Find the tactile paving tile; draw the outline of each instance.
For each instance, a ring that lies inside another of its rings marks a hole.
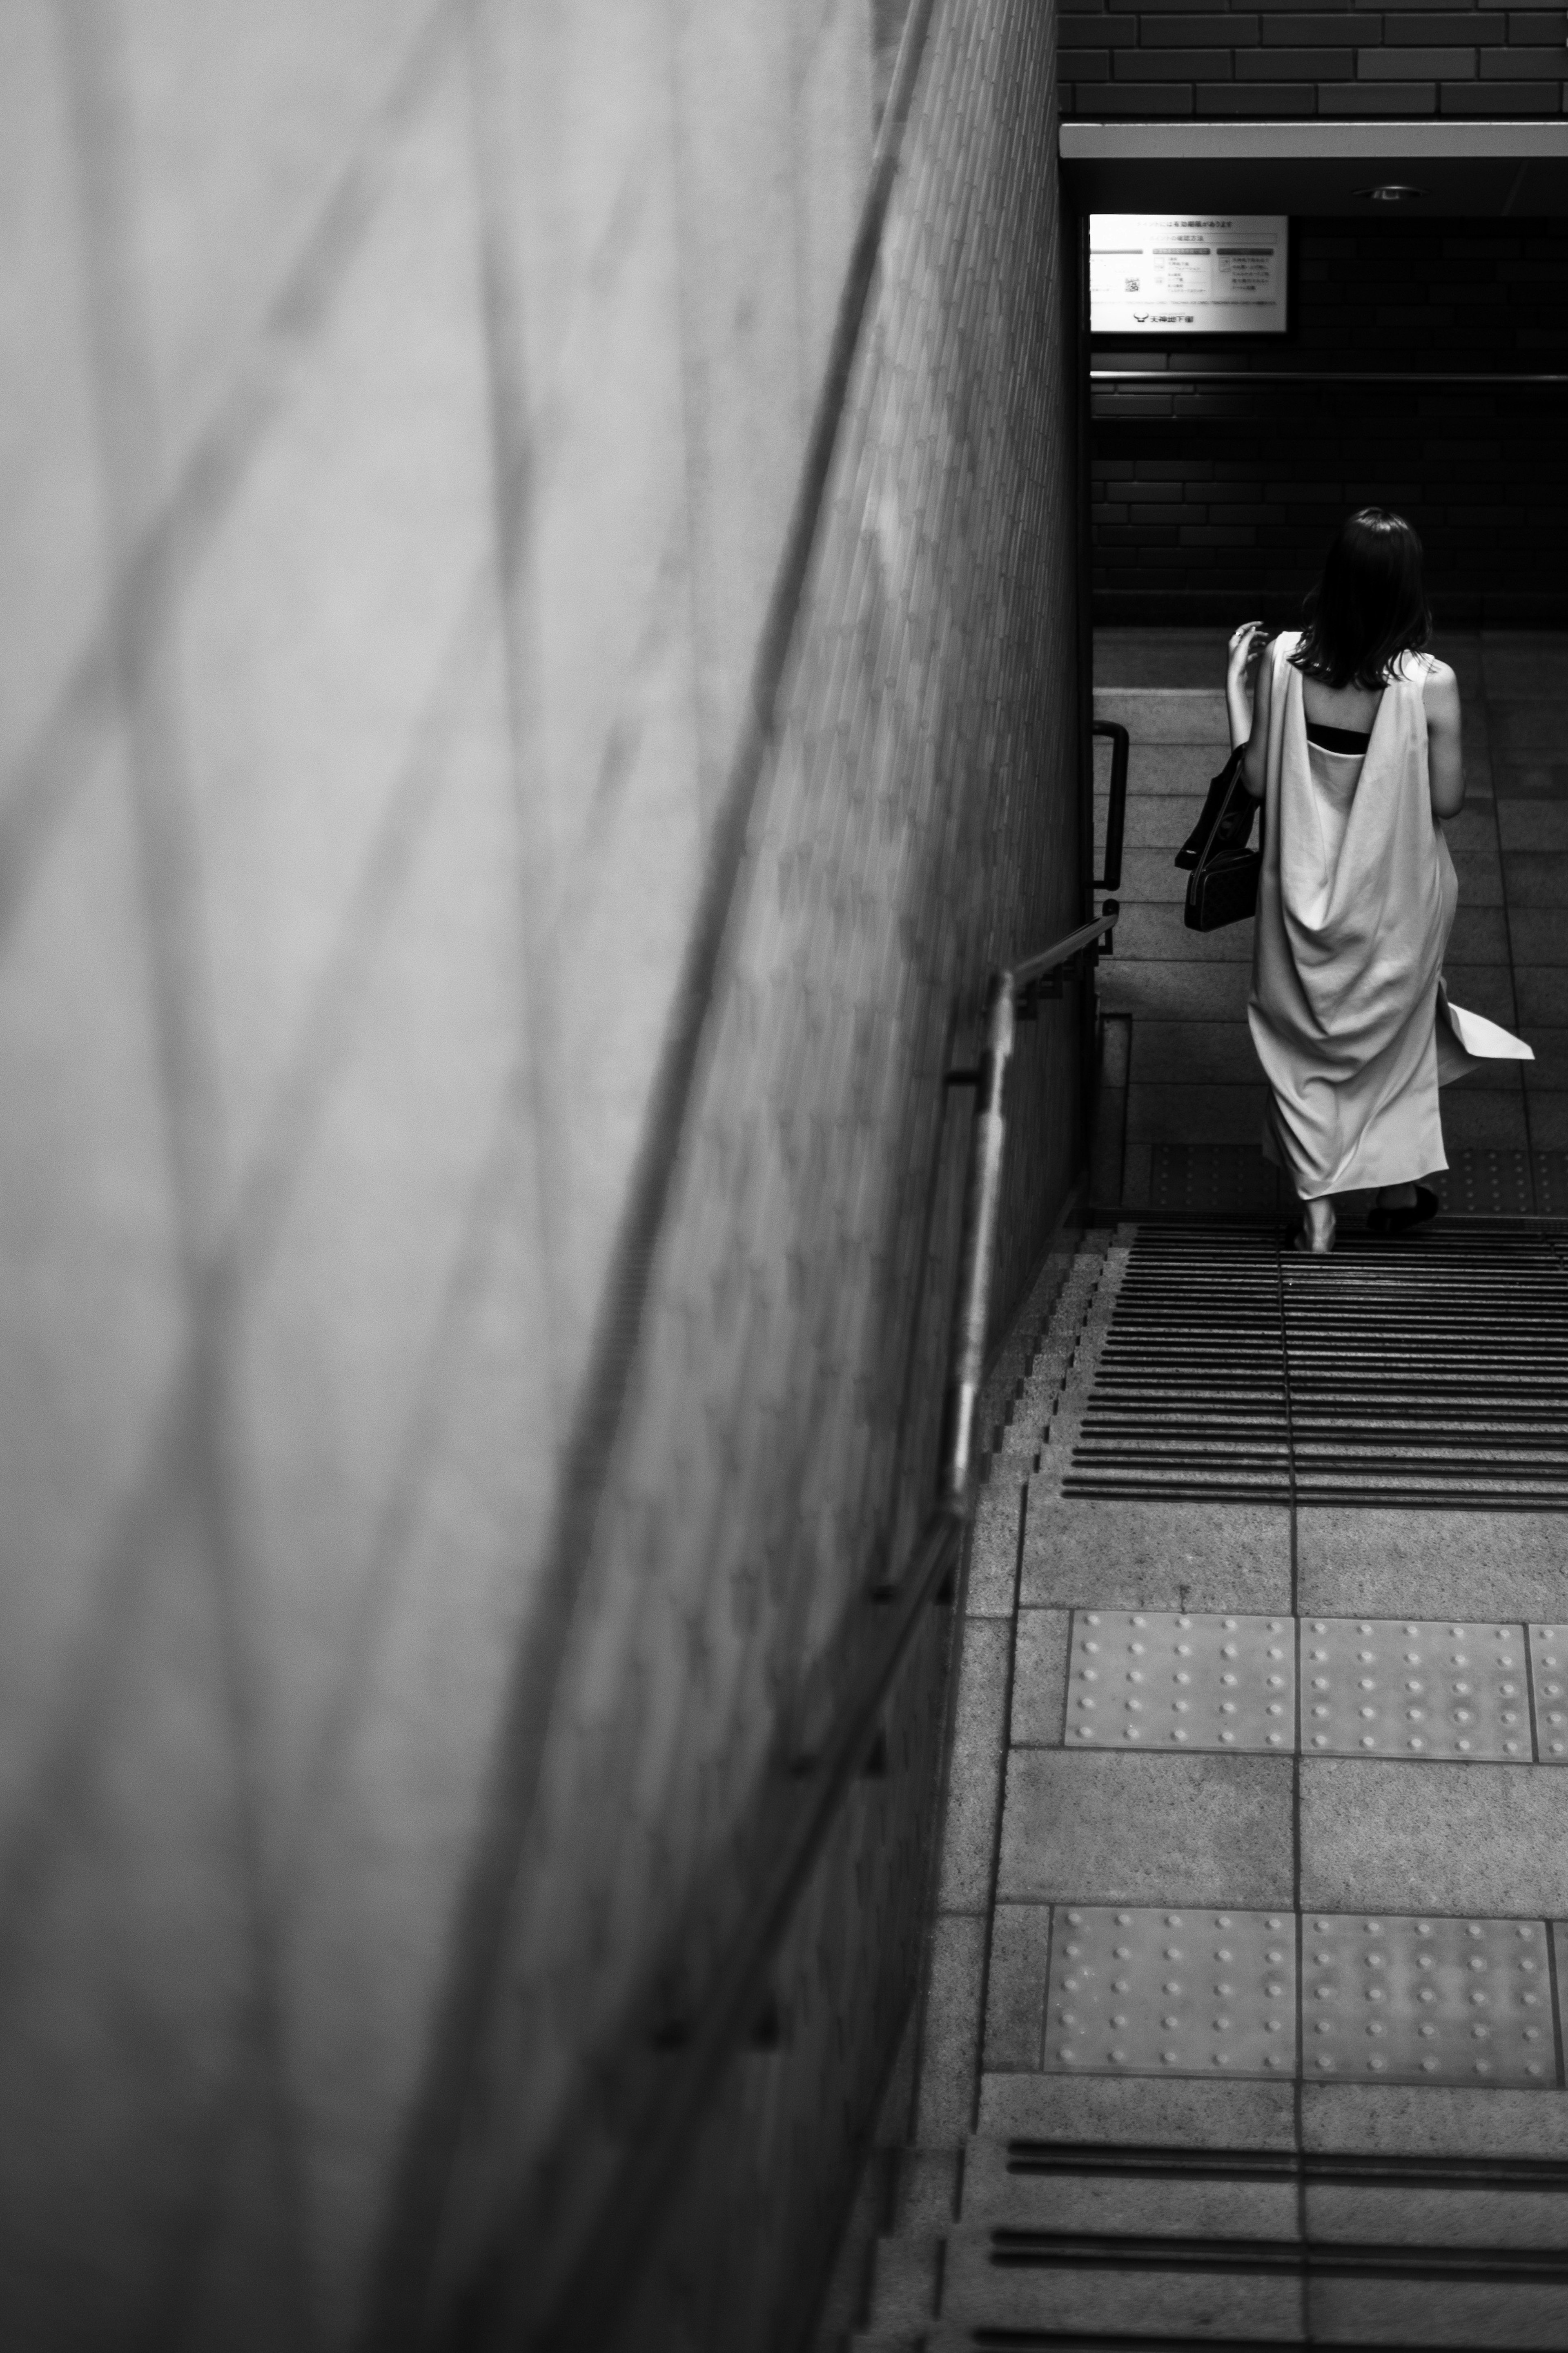
[[[1568,1627],[1558,1625],[1533,1625],[1529,1630],[1538,1734],[1538,1757],[1542,1763],[1568,1763]]]
[[[1302,2000],[1305,2077],[1551,2088],[1556,2084],[1556,2061],[1547,1932],[1542,1922],[1310,1915],[1303,1919]]]
[[[1292,1915],[1186,1908],[1058,1907],[1054,1909],[1047,2004],[1046,2072],[1059,2073],[1289,2076],[1296,2067],[1295,1926]]]
[[[1289,1618],[1235,1617],[1076,1610],[1073,1617],[1066,1734],[1068,1745],[1200,1750],[1289,1751],[1294,1747],[1294,1624]]]
[[[1521,1626],[1423,1621],[1310,1619],[1302,1621],[1300,1650],[1301,1717],[1305,1752],[1530,1762],[1531,1748],[1524,1635]]]

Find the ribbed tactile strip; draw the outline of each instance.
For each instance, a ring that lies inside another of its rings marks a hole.
[[[1303,1924],[1302,2003],[1305,2076],[1543,2088],[1555,2083],[1556,2071],[1547,1932],[1543,1922],[1309,1915]]]
[[[1142,1226],[1137,1231],[1062,1490],[1063,1494],[1508,1509],[1568,1510],[1568,1261],[1546,1235],[1431,1229],[1396,1240],[1345,1232],[1331,1258],[1312,1261],[1283,1249],[1270,1233]]]
[[[1068,1744],[1222,1751],[1290,1750],[1294,1745],[1295,1626],[1290,1620],[1079,1610],[1073,1614],[1067,1723]]]
[[[1142,1228],[1132,1244],[1063,1490],[1064,1494],[1129,1496],[1157,1494],[1215,1500],[1283,1500],[1289,1495],[1289,1461],[1278,1250],[1268,1232]]]

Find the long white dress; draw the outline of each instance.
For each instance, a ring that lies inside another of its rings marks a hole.
[[[1288,659],[1300,639],[1295,632],[1275,640],[1266,771],[1265,828],[1248,1023],[1270,1090],[1263,1151],[1288,1172],[1301,1199],[1408,1182],[1447,1167],[1437,1089],[1496,1054],[1528,1058],[1530,1050],[1494,1026],[1449,1009],[1441,991],[1442,965],[1458,894],[1452,858],[1430,807],[1426,723],[1421,696],[1427,659],[1407,654],[1383,693],[1364,754],[1340,754],[1307,742],[1301,674]],[[1459,1043],[1459,1029],[1486,1050],[1479,1059]]]

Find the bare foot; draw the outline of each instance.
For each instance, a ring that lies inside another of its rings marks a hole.
[[[1335,1237],[1335,1212],[1331,1199],[1313,1199],[1303,1203],[1305,1248],[1313,1255],[1328,1255],[1333,1250]]]

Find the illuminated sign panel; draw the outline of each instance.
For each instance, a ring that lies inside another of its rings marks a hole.
[[[1288,219],[1284,216],[1164,216],[1094,215],[1090,226],[1090,331],[1162,335],[1283,333],[1287,327]]]

